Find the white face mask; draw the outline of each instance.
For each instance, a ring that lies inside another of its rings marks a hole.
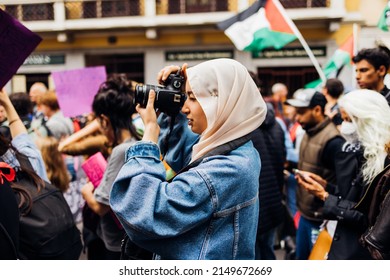
[[[341,125],[340,134],[345,138],[347,142],[351,143],[355,143],[359,141],[358,140],[357,128],[355,124],[351,122],[343,121]]]

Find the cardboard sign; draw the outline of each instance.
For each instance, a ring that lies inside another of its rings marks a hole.
[[[24,62],[26,58],[30,55],[40,42],[41,42],[42,38],[28,29],[18,21],[0,8],[0,89],[4,87],[6,83],[10,80]]]
[[[93,99],[102,83],[106,81],[107,76],[106,71],[104,66],[98,66],[96,67],[90,67],[72,70],[58,71],[52,72],[52,76],[54,81],[58,102],[61,110],[66,117],[73,117],[91,112]]]

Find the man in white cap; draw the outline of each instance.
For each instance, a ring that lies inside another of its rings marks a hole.
[[[335,162],[336,154],[341,151],[342,146],[345,141],[341,136],[337,128],[330,118],[326,116],[324,111],[327,101],[323,94],[312,89],[305,89],[295,94],[293,99],[288,99],[286,103],[296,108],[297,113],[296,119],[305,131],[300,147],[298,166],[299,170],[309,171],[319,175],[324,178],[329,182],[335,182]],[[313,245],[317,238],[320,226],[323,221],[322,213],[323,201],[312,195],[303,188],[298,186],[297,193],[297,207],[301,215],[296,237],[296,255],[297,259],[307,259],[309,255]]]

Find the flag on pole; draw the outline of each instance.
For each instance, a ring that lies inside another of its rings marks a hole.
[[[352,33],[348,38],[335,52],[328,62],[324,65],[323,71],[327,79],[337,77],[340,73],[344,66],[352,64],[352,58],[354,54],[354,38]],[[319,79],[309,83],[304,86],[306,88],[315,88],[319,86],[323,80]]]
[[[378,22],[377,26],[384,31],[389,31],[390,21],[390,1],[389,1],[384,9]]]
[[[260,0],[252,4],[249,8],[226,20],[217,24],[218,28],[225,31],[224,32],[232,41],[238,50],[257,52],[269,47],[279,49],[291,42],[297,39],[297,36],[286,20],[284,15],[279,9],[280,5],[275,5],[274,0]]]

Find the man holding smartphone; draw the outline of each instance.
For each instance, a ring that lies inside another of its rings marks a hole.
[[[335,182],[335,162],[336,154],[341,151],[342,146],[345,141],[341,136],[338,130],[330,118],[325,115],[325,106],[327,102],[323,94],[312,89],[305,89],[291,99],[287,100],[286,103],[296,108],[297,112],[296,118],[305,131],[300,147],[298,166],[299,170],[309,171],[321,176],[329,182]],[[297,248],[296,255],[297,259],[307,259],[318,235],[320,226],[323,220],[322,211],[323,205],[323,201],[311,194],[302,187],[298,187],[297,192],[297,207],[301,215],[297,232],[296,242]]]

